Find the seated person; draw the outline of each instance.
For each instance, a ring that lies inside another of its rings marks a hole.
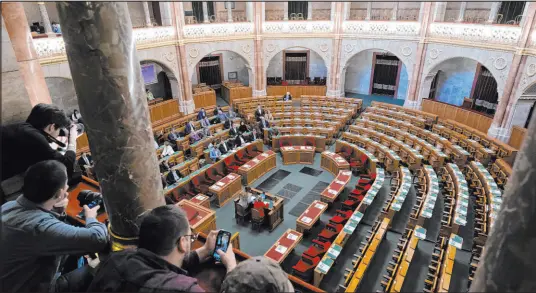
[[[174,127],[173,127],[168,135],[168,140],[171,142],[176,144],[176,139],[177,141],[180,137],[180,134],[176,131]]]
[[[257,110],[255,110],[255,116],[257,121],[260,121],[260,117],[264,116],[265,114],[265,112],[262,105],[258,105]]]
[[[163,158],[172,155],[174,152],[173,148],[172,148],[170,143],[167,141],[165,141],[163,150],[161,154],[161,158]]]
[[[210,146],[209,149],[209,155],[210,159],[215,162],[219,161],[220,157],[221,157],[221,153],[218,148],[214,146]]]
[[[246,144],[246,139],[245,141],[244,137],[240,134],[236,136],[234,141],[235,149],[236,147],[240,147],[245,144]]]
[[[167,160],[163,160],[159,165],[160,173],[163,173],[169,170],[170,168],[168,163]]]
[[[273,121],[274,119],[274,118],[271,112],[269,111],[271,110],[266,110],[266,112],[265,116],[264,116],[267,121]]]
[[[261,119],[258,124],[258,126],[260,130],[261,136],[264,136],[264,129],[267,129],[269,133],[271,132],[270,125],[270,123],[263,117],[261,117]]]
[[[238,204],[247,209],[248,207],[249,209],[250,204],[253,204],[255,197],[253,196],[251,192],[251,189],[248,185],[245,189],[245,192],[240,193],[240,196]]]
[[[237,116],[237,115],[234,111],[232,107],[233,106],[229,106],[228,112],[227,113],[227,117],[230,119],[236,118]]]
[[[222,111],[223,112],[220,106],[216,106],[213,111],[213,116],[217,116],[219,113],[219,111]]]
[[[93,168],[94,164],[91,155],[88,154],[84,152],[80,157],[78,160],[78,163],[81,170],[83,171],[84,175],[89,177],[89,173],[91,172],[91,168]]]
[[[206,118],[201,119],[200,122],[202,128],[206,128],[210,127],[211,124],[210,123],[209,119],[205,117]]]
[[[231,150],[232,148],[233,150],[233,145],[231,141],[229,140],[223,140],[219,143],[218,148],[221,154],[225,154]]]
[[[202,262],[211,261],[218,232],[214,230],[209,232],[204,245],[194,251],[190,250],[197,236],[190,227],[187,215],[182,209],[174,205],[165,205],[150,210],[142,219],[139,232],[138,248],[125,250],[112,253],[106,262],[102,262],[87,292],[139,292],[143,291],[160,292],[204,292],[195,278],[190,277],[187,270],[197,268]],[[231,242],[226,252],[217,251],[228,274],[236,267],[236,261]]]
[[[238,127],[237,128],[235,124],[232,120],[231,122],[231,126],[229,130],[229,134],[230,136],[234,136],[238,135],[240,131]]]
[[[229,119],[225,121],[224,124],[224,129],[230,129],[231,127],[232,120],[230,119]]]
[[[207,118],[207,116],[204,108],[201,108],[199,112],[198,111],[197,119],[200,120]]]
[[[287,93],[283,96],[283,100],[286,101],[291,101],[292,99],[292,97],[289,92],[285,92]]]
[[[174,184],[181,179],[181,177],[179,173],[177,173],[175,169],[171,169],[166,177],[166,181],[168,185],[172,185]]]
[[[194,131],[190,133],[190,143],[195,143],[199,141],[203,138],[203,134],[202,132],[198,130],[194,130]]]
[[[80,123],[84,124],[83,119],[81,115],[77,109],[76,108],[73,112],[73,113],[70,118],[71,118],[72,122],[75,123]]]
[[[246,124],[244,120],[241,120],[240,123],[240,125],[238,129],[239,133],[242,134],[246,132],[250,131],[250,127]]]
[[[265,216],[264,209],[269,207],[269,205],[263,202],[263,200],[261,196],[259,194],[253,204],[253,208],[258,210],[261,218],[265,218],[263,217]]]
[[[0,283],[4,290],[14,292],[57,292],[64,291],[77,292],[86,291],[91,279],[91,274],[87,266],[82,267],[71,272],[61,272],[62,262],[68,255],[79,255],[85,253],[97,253],[105,249],[108,245],[108,230],[105,224],[98,222],[96,218],[100,205],[90,208],[85,204],[83,208],[85,221],[85,227],[75,227],[63,221],[66,217],[65,210],[69,202],[68,196],[67,173],[66,167],[60,162],[56,160],[45,160],[31,166],[25,174],[23,192],[16,200],[5,203],[1,208],[2,237],[0,237],[0,244],[3,254],[0,264]]]
[[[150,90],[148,89],[146,89],[146,95],[147,101],[151,101],[154,100],[154,96]]]
[[[256,256],[239,263],[231,272],[227,274],[220,289],[220,292],[295,292],[293,285],[286,274],[278,263],[264,256]]]
[[[185,126],[185,135],[187,135],[191,133],[193,131],[195,131],[195,127],[192,121],[188,121]]]
[[[161,179],[163,188],[166,188],[167,186],[166,178],[165,178],[164,174],[161,174]]]
[[[219,121],[216,123],[219,123],[227,121],[229,119],[227,115],[221,110],[218,110],[218,114],[217,116]]]
[[[252,131],[250,135],[247,136],[247,140],[248,142],[252,142],[258,139],[260,137],[257,134],[257,129],[255,126]]]

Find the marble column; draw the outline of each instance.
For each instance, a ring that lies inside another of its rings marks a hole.
[[[153,25],[151,20],[150,13],[149,9],[148,2],[144,1],[145,2],[142,2],[144,13],[146,27],[152,27]]]
[[[203,23],[208,23],[210,22],[208,12],[208,5],[206,1],[204,1],[202,2],[203,16]]]
[[[254,7],[254,2],[249,1],[247,2],[246,3],[246,13],[247,21],[249,22],[253,22],[254,20],[254,10],[253,5]]]
[[[344,2],[344,21],[349,20],[350,20],[351,8],[351,3],[353,2]]]
[[[284,21],[288,21],[289,20],[288,15],[288,3],[286,0],[284,3],[284,14],[283,19]]]
[[[485,22],[488,24],[493,24],[496,20],[501,4],[501,2],[492,2],[492,4],[489,15],[488,20]]]
[[[408,95],[405,101],[404,106],[416,109],[416,108],[420,108],[420,104],[418,101],[417,90],[419,85],[421,84],[422,70],[424,66],[424,61],[427,44],[425,42],[426,37],[431,18],[431,2],[425,2],[424,6],[422,10],[422,18],[419,39],[419,45],[418,43],[415,59],[416,61],[414,65],[412,75],[409,81],[410,85],[409,86]]]
[[[140,217],[146,211],[165,204],[157,157],[154,154],[153,136],[142,76],[132,31],[132,26],[126,2],[56,2],[63,30],[66,52],[81,112],[84,117],[91,151],[108,215],[113,240],[123,244],[125,239],[131,243],[135,243],[139,231]]]
[[[418,20],[419,23],[422,22],[423,18],[425,3],[426,2],[421,2],[419,11]]]
[[[180,112],[184,114],[190,114],[194,112],[195,106],[193,98],[193,93],[192,86],[188,69],[187,57],[184,40],[184,17],[181,17],[184,15],[183,2],[173,2],[173,6],[174,20],[177,34],[178,44],[176,47],[176,54],[177,54],[180,77],[178,77],[179,84],[181,85],[182,96],[179,102]]]
[[[233,22],[232,9],[232,2],[226,2],[227,4],[227,22]]]
[[[263,13],[265,6],[265,2],[254,2],[254,32],[255,38],[254,45],[255,55],[254,53],[255,65],[254,63],[256,76],[254,84],[253,96],[266,96],[266,79],[264,67],[263,58],[264,53],[262,33]]]
[[[508,125],[510,110],[516,102],[516,94],[514,89],[516,88],[523,76],[522,72],[524,71],[524,62],[521,62],[527,57],[520,54],[520,52],[516,51],[506,80],[504,89],[502,94],[499,98],[499,102],[491,125],[488,131],[488,135],[498,138],[504,141],[507,139],[509,131]],[[524,48],[527,46],[536,24],[536,2],[527,2],[526,7],[526,13],[524,19],[525,25],[521,27],[521,35],[517,44],[517,48]]]
[[[434,14],[433,21],[436,22],[443,22],[445,19],[446,8],[447,2],[436,2],[434,3],[435,7],[434,10]]]
[[[365,20],[371,20],[372,8],[372,2],[367,2],[367,7],[366,16]]]
[[[392,21],[396,21],[397,19],[398,10],[399,6],[399,2],[394,2],[394,6],[392,10],[392,14],[391,19]]]
[[[26,91],[27,91],[31,106],[41,103],[51,104],[52,103],[49,91],[45,81],[43,71],[39,61],[39,57],[36,52],[33,45],[33,41],[24,8],[21,2],[5,2],[0,4],[2,5],[2,16],[4,20],[6,30],[10,39],[24,84]]]
[[[536,155],[534,151],[536,147],[536,119],[531,119],[523,145],[517,155],[512,174],[502,196],[503,200],[502,205],[486,242],[485,248],[469,292],[535,292],[536,284],[533,273],[536,269],[536,255],[532,244],[536,242],[536,230],[533,225],[536,218]]]
[[[313,3],[315,2],[308,2],[308,11],[307,20],[312,20],[313,18]]]
[[[467,5],[467,2],[460,2],[460,8],[457,20],[455,21],[458,22],[464,22],[465,13]]]
[[[332,43],[331,65],[328,74],[328,83],[326,96],[339,97],[344,95],[344,89],[341,89],[341,71],[340,54],[342,42],[342,27],[344,16],[343,10],[344,6],[344,2],[332,2],[332,10],[335,16],[333,20],[334,26],[334,37]]]
[[[162,26],[172,26],[173,22],[172,15],[173,8],[172,10],[172,2],[159,2],[160,14],[161,14]]]
[[[45,30],[45,33],[50,37],[55,37],[56,35],[53,31],[51,25],[50,19],[49,18],[48,13],[46,9],[45,2],[38,2],[38,5]]]

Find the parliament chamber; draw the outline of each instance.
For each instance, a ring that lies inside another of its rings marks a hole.
[[[56,105],[69,115],[80,108],[85,130],[76,140],[76,166],[83,174],[81,182],[69,186],[66,213],[71,225],[85,226],[79,195],[84,189],[102,193],[107,211],[100,210],[97,220],[109,226],[113,253],[136,246],[137,236],[113,232],[114,223],[135,222],[149,209],[145,201],[157,198],[184,210],[193,233],[192,248],[203,247],[211,230],[229,231],[237,263],[259,256],[274,260],[286,273],[296,292],[462,292],[486,290],[474,280],[483,277],[484,261],[498,260],[485,255],[488,247],[496,254],[501,229],[509,229],[503,202],[513,203],[515,185],[534,177],[522,164],[535,153],[527,147],[535,129],[532,117],[536,87],[536,3],[522,2],[392,2],[193,2],[126,2],[119,6],[129,15],[132,26],[127,29],[132,46],[116,52],[109,69],[114,77],[101,83],[113,85],[117,78],[129,81],[116,92],[99,95],[97,87],[85,87],[69,56],[78,50],[68,33],[52,36],[45,24],[44,33],[26,32],[30,41],[23,42],[13,34],[24,33],[2,12],[7,42],[22,77],[28,74],[21,48],[26,48],[39,68],[32,78],[23,78],[18,90],[31,101],[24,105],[6,96],[5,123],[22,122],[36,102]],[[207,262],[188,272],[206,292],[219,292],[227,273],[223,265]],[[18,19],[50,22],[49,16],[60,19],[54,5],[14,2],[6,11],[21,14]],[[122,196],[136,204],[114,200],[109,192],[111,184],[128,184],[140,193]],[[131,179],[114,177],[125,167]],[[136,210],[120,219],[117,215],[126,208]],[[142,195],[157,186],[155,196]],[[34,92],[40,86],[46,89],[46,95]],[[105,164],[120,162],[116,170]],[[532,176],[519,179],[521,170]],[[94,102],[85,91],[95,91]],[[119,151],[109,155],[115,144]],[[41,14],[33,12],[39,6]]]

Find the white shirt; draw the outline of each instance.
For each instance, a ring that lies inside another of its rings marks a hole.
[[[165,146],[164,147],[164,148],[162,152],[162,157],[168,156],[174,153],[173,148],[171,146],[167,145]]]
[[[227,144],[228,143],[223,142],[222,144],[224,147],[226,153],[228,151]]]
[[[241,144],[245,144],[245,142],[242,136],[240,136],[240,138]]]
[[[175,180],[175,181],[179,181],[180,179],[176,173],[176,172],[177,171],[173,170],[171,171],[173,176]]]

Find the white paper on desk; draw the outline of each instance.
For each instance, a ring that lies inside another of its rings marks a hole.
[[[246,167],[244,168],[250,168],[250,165],[246,164],[242,166]]]
[[[351,175],[351,171],[343,171],[342,174],[346,176],[347,176]]]
[[[214,185],[213,185],[212,188],[218,190],[222,189],[218,186]]]
[[[197,195],[195,198],[199,200],[203,200],[206,198],[202,195]]]
[[[344,182],[339,180],[335,180],[336,183],[341,185],[345,185],[345,183]]]
[[[324,272],[327,272],[330,268],[329,266],[322,262],[318,265],[318,267],[319,269]]]
[[[318,203],[316,205],[315,203],[315,208],[320,209],[322,209],[326,206],[324,204]]]
[[[220,186],[224,186],[225,184],[221,182],[217,182],[216,185]]]
[[[264,153],[262,154],[261,155],[261,156],[266,157],[269,155],[265,153]]]
[[[306,216],[305,216],[301,218],[301,221],[305,223],[309,223],[313,220],[312,219]]]
[[[284,254],[288,249],[287,247],[280,245],[278,245],[275,250],[279,253]]]
[[[286,148],[289,150],[294,150],[294,147],[290,146]]]
[[[287,235],[287,238],[293,241],[295,241],[298,237],[297,235],[290,233]]]
[[[232,174],[230,174],[227,176],[231,179],[237,178],[236,177],[236,176]]]
[[[341,158],[337,158],[336,161],[339,162],[345,162],[345,160]]]
[[[337,191],[330,189],[328,189],[328,193],[335,195],[339,194],[338,193]]]
[[[258,163],[259,161],[259,160],[255,158],[252,160],[254,163]]]

